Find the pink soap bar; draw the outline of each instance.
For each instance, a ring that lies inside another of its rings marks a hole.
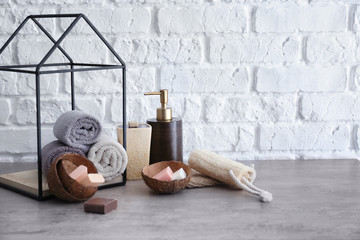
[[[105,181],[102,175],[100,174],[88,174],[80,183],[84,185],[84,186],[91,187],[96,187],[105,182]]]
[[[87,177],[88,173],[87,167],[83,165],[78,166],[74,171],[73,171],[68,175],[75,180],[80,183],[82,181]]]
[[[168,167],[164,169],[158,173],[152,178],[154,178],[158,180],[165,181],[171,181],[173,174],[173,172],[169,166]]]

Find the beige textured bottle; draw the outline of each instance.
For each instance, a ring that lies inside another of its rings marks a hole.
[[[129,122],[129,126],[127,129],[127,144],[126,151],[128,156],[127,175],[127,180],[133,180],[142,179],[141,172],[142,168],[149,165],[150,151],[151,138],[152,128],[149,124],[143,123]],[[123,128],[120,124],[117,128],[117,134],[119,143],[123,146]]]

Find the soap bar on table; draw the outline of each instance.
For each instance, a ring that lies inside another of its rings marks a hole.
[[[96,187],[105,182],[105,180],[101,174],[88,174],[80,183],[86,186],[91,187]]]
[[[116,199],[96,198],[92,198],[84,203],[84,210],[85,212],[96,213],[105,214],[117,208],[117,201]]]
[[[158,173],[154,176],[152,177],[155,179],[163,181],[171,181],[173,174],[173,172],[169,166],[168,167],[164,169]]]
[[[171,180],[181,180],[186,178],[186,174],[184,170],[182,169],[184,168],[180,168],[180,169],[176,171],[173,175]]]
[[[86,166],[82,165],[79,166],[73,171],[68,175],[75,180],[80,183],[82,181],[86,178],[88,174],[88,170]]]

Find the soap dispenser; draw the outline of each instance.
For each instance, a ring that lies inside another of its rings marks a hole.
[[[153,92],[145,93],[145,95],[160,95],[160,99],[161,107],[157,109],[156,114],[156,118],[148,119],[146,122],[152,126],[152,131],[150,153],[150,164],[163,161],[169,161],[173,160],[183,162],[183,153],[182,130],[182,122],[181,118],[177,117],[172,117],[172,109],[167,107],[168,99],[168,89],[163,89],[158,92]]]

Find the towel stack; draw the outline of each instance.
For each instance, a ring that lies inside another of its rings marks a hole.
[[[124,172],[127,164],[127,156],[123,147],[116,141],[109,137],[102,135],[102,127],[100,121],[88,114],[81,111],[73,110],[65,113],[60,116],[54,124],[53,133],[58,140],[48,143],[42,150],[42,159],[43,164],[42,169],[44,174],[46,175],[50,166],[53,161],[64,154],[73,153],[83,156],[87,156],[89,160],[93,162],[100,174],[108,181]]]

